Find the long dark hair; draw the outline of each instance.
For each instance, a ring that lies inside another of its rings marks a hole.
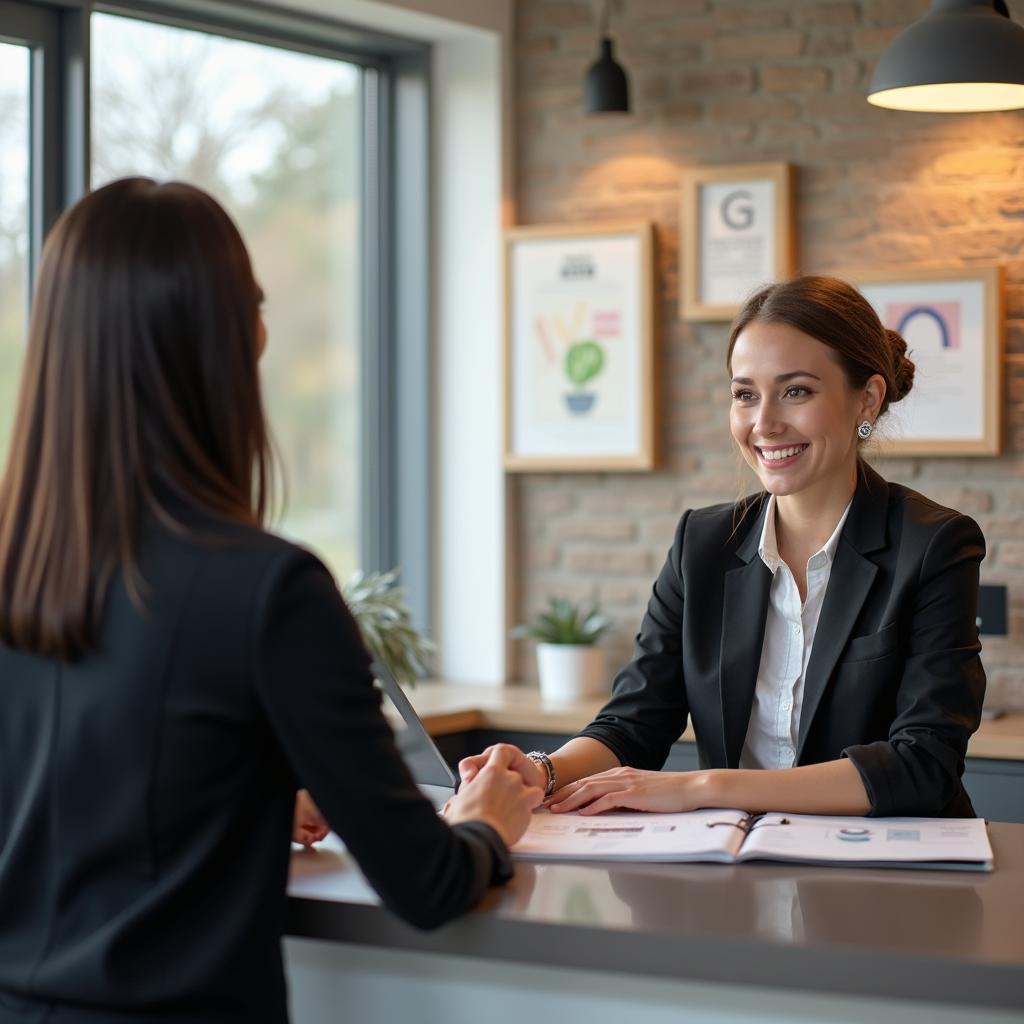
[[[43,249],[29,329],[28,348],[7,464],[0,485],[0,642],[50,657],[73,661],[92,644],[110,581],[121,571],[132,600],[141,607],[144,588],[135,549],[141,521],[149,514],[182,529],[177,510],[184,505],[236,521],[262,525],[269,499],[271,456],[257,369],[260,294],[242,238],[225,210],[207,194],[186,184],[127,178],[108,184],[79,201],[59,218]]]

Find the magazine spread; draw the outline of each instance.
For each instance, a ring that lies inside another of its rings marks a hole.
[[[737,863],[750,860],[768,860],[826,865],[937,868],[992,871],[993,859],[984,819],[830,817],[771,813],[756,815],[729,809],[670,814],[627,812],[595,815],[535,813],[526,834],[513,848],[513,855],[525,860],[608,860],[658,862],[708,862]]]

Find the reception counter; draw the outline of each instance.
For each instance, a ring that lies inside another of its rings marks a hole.
[[[871,1016],[891,1022],[1000,1022],[1024,1018],[1024,825],[993,824],[994,873],[829,868],[770,865],[519,864],[514,880],[462,919],[428,935],[415,931],[384,911],[333,836],[322,849],[292,855],[287,956],[296,1024],[402,1019],[419,1022],[522,1021],[525,1017],[611,1022],[628,1013],[631,1023],[677,1020],[684,1004],[689,1021],[861,1021]]]
[[[1024,1019],[1024,827],[997,820],[989,826],[997,866],[994,873],[849,869],[772,865],[519,864],[512,883],[488,894],[476,911],[432,934],[418,933],[384,910],[333,836],[321,849],[293,854],[286,953],[295,1024],[414,1022],[418,1024],[521,1024],[526,1021],[602,1024],[751,1024],[755,1022],[858,1024],[871,1018],[893,1024],[997,1024]],[[601,700],[546,705],[534,689],[422,683],[408,695],[450,762],[499,739],[550,749],[593,717]],[[980,813],[1007,821],[1024,821],[1024,714],[985,723],[970,744],[967,781]],[[697,767],[693,737],[687,732],[676,745],[667,768]]]

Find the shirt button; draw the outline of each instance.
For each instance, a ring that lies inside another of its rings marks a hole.
[[[784,701],[781,708],[785,711],[789,711],[791,709],[792,705],[790,701]]]
[[[798,625],[793,625],[793,633],[796,637],[797,636],[799,635],[801,631],[801,627]]]

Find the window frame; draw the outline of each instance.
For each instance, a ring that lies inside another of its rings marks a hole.
[[[32,110],[32,211],[29,276],[31,289],[43,237],[61,211],[88,191],[90,163],[90,17],[95,12],[139,19],[353,63],[364,69],[361,133],[363,145],[360,360],[361,372],[360,493],[351,498],[359,503],[360,563],[364,571],[383,571],[399,565],[414,621],[419,628],[432,629],[433,480],[430,237],[430,45],[354,26],[320,15],[257,3],[237,4],[219,0],[0,0],[0,38],[33,46],[33,73],[37,54],[46,79]]]
[[[64,187],[66,170],[60,155],[63,134],[61,95],[65,87],[66,65],[61,59],[66,27],[59,11],[24,0],[0,0],[0,41],[26,46],[30,50],[29,169],[29,189],[28,294],[25,301],[30,301],[43,240],[65,202]]]

